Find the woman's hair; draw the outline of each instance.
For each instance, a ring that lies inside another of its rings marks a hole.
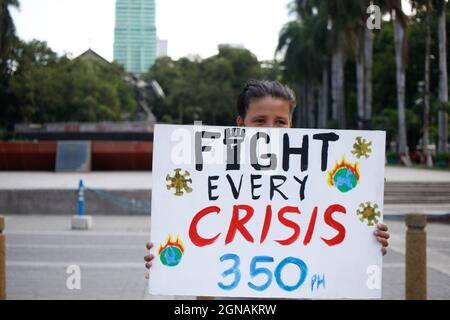
[[[248,108],[252,100],[260,99],[269,96],[287,101],[289,103],[290,111],[290,115],[292,118],[293,111],[296,105],[296,101],[295,96],[293,92],[288,86],[284,85],[277,81],[263,80],[249,80],[245,85],[238,97],[237,104],[237,110],[240,117],[245,118]]]

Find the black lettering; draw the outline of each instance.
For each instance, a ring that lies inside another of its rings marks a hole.
[[[296,148],[290,146],[289,138],[289,134],[285,133],[283,137],[283,170],[288,171],[289,169],[290,155],[297,154],[301,156],[301,163],[300,168],[302,172],[308,170],[308,153],[309,143],[308,136],[304,134],[303,138],[302,147]]]
[[[223,142],[226,146],[227,162],[226,166],[226,170],[240,170],[240,165],[239,161],[240,159],[240,146],[245,138],[245,129],[241,128],[227,128],[224,132],[224,137]]]
[[[279,189],[279,187],[283,185],[287,179],[285,176],[279,175],[273,175],[275,176],[271,176],[270,183],[270,200],[272,201],[274,194],[275,190],[276,191],[286,200],[289,198],[283,194]],[[274,184],[274,180],[282,180],[283,182],[277,185]]]
[[[238,199],[240,192],[242,184],[243,175],[241,175],[240,180],[239,187],[237,190],[235,185],[233,181],[233,180],[229,174],[227,174],[226,177],[229,182],[233,195],[234,199]]]
[[[256,153],[257,147],[257,143],[258,139],[263,138],[265,139],[266,144],[269,144],[270,140],[270,136],[267,134],[263,132],[259,132],[252,136],[250,143],[250,160],[251,164],[255,170],[274,170],[276,167],[277,163],[277,159],[275,154],[264,154],[260,155],[261,159],[270,159],[269,164],[265,165],[259,165]]]
[[[304,200],[305,194],[305,187],[308,176],[307,174],[303,179],[304,180],[301,180],[295,176],[294,177],[295,180],[300,184],[299,195],[300,200]]]
[[[255,180],[258,179],[259,179],[263,176],[259,175],[253,175],[252,173],[251,178],[251,187],[252,199],[255,200],[259,199],[260,197],[260,195],[255,195],[254,193],[255,189],[257,189],[261,187],[263,185],[259,184],[255,184]]]
[[[337,141],[340,137],[336,134],[331,132],[331,133],[314,134],[312,139],[318,140],[322,140],[321,162],[321,172],[326,171],[327,167],[328,154],[329,142],[332,141]]]
[[[215,180],[216,182],[219,178],[219,176],[209,176],[208,179],[208,194],[209,200],[216,200],[220,197],[218,196],[213,196],[212,194],[212,190],[214,190],[218,188],[218,186],[216,185],[212,185],[212,181]]]
[[[217,139],[221,136],[220,132],[215,132],[197,131],[199,132],[195,132],[195,154],[196,170],[198,171],[202,171],[203,167],[203,152],[209,151],[211,150],[211,146],[202,146],[202,139]]]

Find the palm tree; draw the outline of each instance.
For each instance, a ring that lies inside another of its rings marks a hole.
[[[430,58],[431,36],[432,11],[431,0],[425,0],[426,18],[426,43],[425,56],[424,79],[424,112],[423,135],[423,148],[426,158],[426,163],[429,168],[433,166],[431,154],[428,144],[429,140],[429,124],[430,102]]]
[[[383,4],[393,19],[394,29],[395,54],[396,66],[397,98],[398,130],[399,139],[398,150],[403,163],[408,166],[410,165],[410,161],[407,144],[407,133],[405,115],[405,85],[406,79],[405,74],[407,62],[407,39],[406,35],[407,23],[407,17],[402,8],[402,0],[386,0]]]
[[[372,102],[373,98],[372,93],[372,80],[373,58],[373,31],[367,27],[364,30],[364,62],[365,66],[364,91],[365,96],[364,103],[364,114],[363,129],[372,129]]]
[[[355,32],[355,22],[361,19],[365,1],[357,0],[333,0],[321,1],[317,0],[316,5],[318,12],[318,16],[327,17],[328,25],[328,51],[331,52],[331,68],[332,114],[333,118],[338,120],[339,128],[346,128],[345,91],[345,79],[344,70],[346,62],[347,53],[353,41]],[[363,87],[361,82],[360,88]]]
[[[432,167],[432,159],[428,144],[429,140],[429,125],[430,103],[430,58],[431,36],[432,11],[433,9],[431,0],[412,0],[411,3],[413,8],[425,13],[425,27],[426,31],[425,46],[424,69],[424,80],[421,84],[420,90],[423,95],[424,108],[423,115],[422,146],[425,157],[425,161],[428,167]]]
[[[366,13],[366,9],[371,3],[371,1],[354,1],[355,10],[354,13],[354,28],[353,32],[355,47],[356,81],[357,79],[357,103],[358,125],[358,129],[366,129],[370,128],[370,124],[372,113],[372,78],[371,80],[372,68],[373,46],[372,30],[366,26],[366,21],[367,17]]]
[[[346,128],[345,98],[345,75],[344,71],[346,60],[346,50],[349,45],[349,39],[346,35],[348,30],[346,25],[347,11],[345,7],[345,2],[343,3],[337,0],[331,1],[322,1],[319,10],[322,15],[327,15],[329,20],[329,41],[332,49],[331,60],[331,84],[332,106],[332,115],[333,119],[337,119],[339,128]]]
[[[320,80],[323,60],[316,44],[316,31],[324,29],[317,25],[319,21],[312,14],[312,10],[307,13],[303,11],[297,20],[287,23],[283,28],[280,34],[276,52],[284,52],[284,61],[285,75],[288,80],[296,83],[299,106],[297,110],[296,127],[317,127],[316,114],[316,94],[320,89]],[[317,113],[320,120],[322,109]],[[320,122],[319,126],[324,125]]]
[[[0,0],[0,67],[1,77],[6,71],[6,61],[12,49],[15,38],[15,28],[13,20],[9,11],[10,7],[14,7],[19,8],[19,0]]]
[[[282,63],[284,70],[284,75],[287,81],[295,83],[297,95],[296,121],[294,125],[296,127],[304,127],[305,125],[306,112],[304,112],[305,104],[303,100],[304,95],[303,82],[301,61],[299,57],[301,53],[301,35],[302,31],[299,21],[291,21],[284,26],[280,33],[276,52],[284,52],[284,58]]]
[[[439,85],[439,101],[446,106],[448,103],[448,88],[447,65],[446,20],[446,0],[438,0],[435,7],[438,12],[438,27],[439,49],[439,68],[440,72]],[[438,116],[439,137],[438,150],[442,152],[448,151],[448,114],[445,110],[440,110]]]
[[[429,140],[429,124],[430,102],[430,58],[431,36],[432,10],[431,0],[420,0],[419,3],[424,1],[423,5],[426,11],[426,37],[425,52],[424,75],[424,109],[423,132],[423,149],[426,159],[426,163],[429,168],[433,166],[431,154],[428,144]]]

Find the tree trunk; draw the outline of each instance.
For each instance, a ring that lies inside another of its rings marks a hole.
[[[296,118],[295,127],[300,128],[305,128],[306,126],[306,105],[307,107],[306,98],[306,90],[305,85],[303,81],[299,81],[298,83],[297,81],[297,97]]]
[[[331,67],[331,96],[332,100],[331,117],[333,120],[337,120],[338,116],[337,105],[337,59],[337,54],[335,51],[332,56]]]
[[[323,68],[322,73],[322,83],[320,87],[319,88],[319,100],[318,121],[318,127],[321,128],[325,128],[327,123],[328,115],[328,67],[326,64]]]
[[[427,1],[426,30],[426,39],[424,75],[424,108],[423,131],[423,148],[424,154],[426,158],[426,164],[429,168],[433,166],[432,160],[430,152],[428,145],[429,139],[429,123],[430,101],[430,57],[431,35],[431,7],[430,0]]]
[[[439,48],[439,67],[440,71],[439,86],[439,101],[443,103],[448,103],[448,87],[447,72],[446,31],[446,5],[444,2],[441,14],[439,15],[438,22]],[[448,151],[448,113],[444,111],[440,111],[438,115],[439,140],[438,145],[438,149],[440,152],[444,152]]]
[[[365,71],[364,48],[364,43],[362,38],[364,33],[362,30],[358,30],[355,39],[355,52],[356,74],[357,100],[357,123],[358,129],[362,130],[364,128],[365,110],[365,92],[364,88],[365,82]]]
[[[339,41],[338,46],[334,53],[332,57],[333,81],[332,83],[333,87],[333,118],[337,119],[339,128],[346,128],[345,102],[344,72],[345,63],[344,42],[344,36],[342,32],[339,37]]]
[[[307,86],[307,127],[310,128],[314,128],[315,126],[315,117],[314,113],[315,109],[315,94],[314,90],[315,88],[313,84],[309,83]]]
[[[371,129],[372,127],[372,77],[373,55],[373,38],[372,31],[366,27],[364,37],[364,54],[365,74],[364,81],[365,79],[364,89],[365,87],[364,112],[365,117],[364,120],[364,129]]]
[[[397,93],[398,120],[399,152],[404,164],[410,165],[407,143],[407,133],[405,117],[405,85],[406,53],[406,47],[405,30],[398,16],[394,20],[394,31],[395,49],[396,71]],[[399,5],[401,9],[401,3],[399,0]]]

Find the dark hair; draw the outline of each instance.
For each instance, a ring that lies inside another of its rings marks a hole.
[[[290,116],[292,116],[293,111],[296,105],[296,101],[295,96],[293,92],[288,86],[284,85],[277,81],[263,80],[249,80],[245,85],[238,97],[237,104],[237,110],[240,117],[245,118],[248,108],[252,100],[259,99],[269,96],[287,101],[290,107]]]

